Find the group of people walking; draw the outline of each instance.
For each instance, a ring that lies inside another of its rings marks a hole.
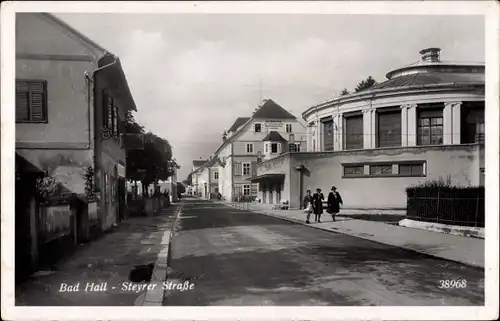
[[[305,213],[307,213],[306,223],[309,224],[311,214],[315,214],[315,222],[321,223],[321,216],[324,210],[323,207],[324,196],[320,188],[317,188],[315,193],[312,196],[310,190],[307,190],[305,198],[303,203]],[[340,210],[340,205],[343,205],[343,201],[340,195],[335,186],[332,186],[331,190],[328,196],[327,203],[326,211],[332,216],[332,220],[335,221],[335,216]]]

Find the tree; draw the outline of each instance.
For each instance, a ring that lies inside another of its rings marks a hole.
[[[365,90],[373,86],[377,82],[371,77],[373,76],[369,76],[367,79],[362,81],[358,83],[357,87],[355,88],[355,92],[359,92],[363,90]]]
[[[186,186],[191,186],[192,184],[192,173],[189,173],[187,177],[183,182]]]
[[[177,191],[180,193],[184,193],[186,192],[186,188],[185,187],[182,183],[178,182],[177,183]]]
[[[162,138],[151,132],[145,133],[144,127],[138,124],[135,120],[132,113],[128,112],[126,116],[125,125],[125,132],[128,134],[138,134],[143,135],[144,143],[142,149],[126,149],[127,171],[126,175],[129,181],[141,181],[144,187],[152,183],[156,184],[160,180],[165,180],[173,174],[173,166],[179,166],[172,159],[172,149],[169,143],[166,139]]]
[[[346,95],[348,95],[351,93],[345,88],[341,91],[340,95],[342,96]]]

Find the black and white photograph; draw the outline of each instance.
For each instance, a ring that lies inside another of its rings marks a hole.
[[[365,320],[373,319],[424,320],[493,320],[498,318],[499,51],[499,4],[493,1],[249,2],[13,2],[2,3],[2,318],[31,320],[36,318],[134,320],[204,319]]]

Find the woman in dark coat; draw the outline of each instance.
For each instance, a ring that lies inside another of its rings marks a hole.
[[[318,188],[314,194],[312,198],[313,212],[315,215],[315,222],[321,223],[321,215],[323,212],[323,204],[324,197],[322,193],[321,194],[321,189]]]
[[[332,215],[332,220],[335,221],[335,215],[340,212],[340,207],[341,203],[343,206],[343,201],[335,186],[332,186],[331,191],[328,196],[327,205],[327,212]]]

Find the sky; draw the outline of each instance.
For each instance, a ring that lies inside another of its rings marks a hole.
[[[221,136],[224,130],[229,128],[237,117],[249,117],[262,100],[270,98],[298,117],[309,107],[335,97],[344,88],[352,91],[358,82],[372,75],[378,83],[384,81],[388,71],[420,60],[419,50],[430,47],[440,47],[442,60],[484,62],[485,33],[483,17],[475,16],[320,15],[250,14],[96,14],[73,13],[55,15],[120,58],[133,96],[137,106],[136,120],[147,129],[168,140],[172,146],[174,156],[182,167],[177,176],[182,181],[192,169],[192,160],[206,158],[215,152],[222,142]]]

